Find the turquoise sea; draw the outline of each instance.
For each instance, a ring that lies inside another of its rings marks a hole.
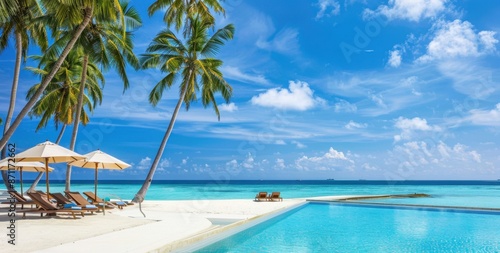
[[[337,195],[363,195],[396,194],[425,193],[431,195],[432,198],[376,200],[382,202],[413,203],[419,204],[500,208],[500,180],[487,181],[361,181],[325,180],[311,181],[267,181],[253,180],[207,181],[164,181],[158,180],[153,182],[146,196],[146,200],[184,200],[207,199],[253,199],[256,193],[262,191],[280,191],[283,198],[301,198]],[[99,180],[98,195],[102,197],[132,199],[141,186],[143,181],[111,181]],[[81,181],[75,180],[70,187],[74,191],[94,191],[94,182],[90,180]],[[50,181],[50,192],[64,192],[64,182],[58,181]],[[45,191],[45,182],[40,182],[37,189]],[[25,190],[32,184],[25,182],[24,186]]]

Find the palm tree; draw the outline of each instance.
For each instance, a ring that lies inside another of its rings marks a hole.
[[[16,1],[8,0],[0,0],[0,53],[8,47],[9,38],[12,36],[15,42],[16,58],[14,68],[14,73],[10,97],[10,102],[4,126],[3,135],[8,131],[13,116],[19,78],[21,63],[26,58],[27,52],[30,42],[35,42],[44,51],[47,47],[48,40],[44,25],[33,24],[29,21],[43,14],[42,9],[36,0],[20,0]],[[6,154],[6,150],[1,145],[1,154],[0,158],[5,158]],[[7,178],[6,171],[2,171],[2,177],[5,184]]]
[[[29,114],[30,117],[42,117],[37,127],[37,131],[46,126],[49,120],[53,118],[57,129],[58,124],[63,124],[59,135],[55,143],[59,144],[67,125],[73,122],[73,118],[77,100],[80,76],[82,72],[82,50],[72,50],[64,62],[52,81],[44,92],[43,96],[36,102]],[[84,99],[84,104],[88,111],[92,112],[95,107],[102,102],[102,90],[101,88],[104,84],[104,76],[95,64],[90,64],[87,72],[88,77],[86,87],[88,96],[86,95]],[[39,56],[30,57],[39,61],[39,68],[27,68],[31,71],[42,76],[46,75],[58,59]],[[88,114],[83,108],[80,120],[84,126],[89,122]],[[32,184],[28,191],[34,191],[36,186],[44,173],[41,171]],[[26,98],[29,99],[36,91],[40,84],[36,84],[29,89]]]
[[[94,62],[100,65],[106,70],[112,67],[117,70],[123,82],[125,91],[129,86],[129,82],[126,71],[126,63],[137,69],[139,68],[139,62],[133,51],[132,32],[130,31],[138,27],[142,24],[140,17],[135,9],[131,7],[125,2],[121,2],[121,8],[125,22],[122,24],[118,22],[100,22],[96,21],[91,23],[83,32],[83,36],[79,39],[78,44],[83,51],[82,72],[78,99],[75,112],[75,117],[69,149],[73,151],[75,147],[83,104],[85,86],[88,75],[86,70],[90,63]],[[65,191],[70,191],[71,174],[72,166],[67,164]],[[66,38],[70,38],[71,34],[63,32],[61,35],[62,42]]]
[[[219,47],[223,45],[225,41],[232,39],[235,27],[231,24],[217,31],[209,38],[209,31],[212,26],[211,22],[194,17],[190,22],[192,24],[191,31],[185,43],[177,37],[172,30],[164,30],[157,35],[147,49],[148,53],[141,56],[141,60],[143,68],[158,68],[167,75],[155,85],[149,96],[149,102],[156,106],[160,100],[165,90],[173,85],[177,79],[180,79],[180,97],[172,114],[170,122],[152,165],[142,187],[134,197],[133,202],[142,202],[151,183],[152,179],[171,133],[178,113],[183,102],[189,110],[191,102],[197,100],[197,94],[201,87],[201,101],[204,107],[212,105],[219,120],[220,116],[214,94],[219,92],[227,103],[232,95],[232,88],[224,79],[219,69],[223,61],[213,58],[217,52]]]
[[[35,104],[28,115],[31,117],[41,117],[41,119],[35,131],[45,127],[52,117],[57,128],[59,124],[63,124],[63,128],[67,125],[72,123],[76,106],[80,83],[79,82],[82,71],[82,50],[72,50],[51,82],[48,86],[43,95]],[[97,65],[90,63],[87,69],[87,74],[88,78],[86,88],[88,96],[84,95],[84,104],[91,113],[95,107],[102,102],[102,91],[101,89],[104,85],[104,77]],[[56,61],[56,58],[48,59],[41,56],[31,56],[32,59],[40,61],[39,68],[27,68],[31,71],[42,76],[46,75]],[[82,109],[80,120],[85,126],[89,120],[88,113]],[[38,89],[41,84],[36,84],[29,89],[26,98],[29,99]],[[61,129],[61,136],[63,131]]]
[[[163,19],[167,26],[174,25],[177,32],[184,23],[185,30],[185,34],[191,30],[191,19],[198,15],[200,18],[213,25],[215,23],[215,19],[210,12],[210,9],[217,13],[225,14],[225,10],[219,2],[219,0],[156,0],[148,9],[149,16],[151,16],[155,13],[160,10],[166,9]]]
[[[76,43],[83,31],[93,18],[97,20],[113,22],[119,19],[124,23],[125,22],[122,13],[121,6],[118,0],[104,1],[96,0],[63,1],[59,0],[40,0],[46,12],[44,16],[35,20],[38,22],[45,21],[53,30],[53,34],[58,34],[54,29],[66,28],[72,32],[71,39],[67,43],[61,52],[57,61],[51,71],[45,77],[42,81],[39,88],[36,92],[22,109],[9,128],[0,140],[0,148],[4,147],[9,139],[10,139],[22,120],[27,114],[42,94],[48,85],[52,80],[67,56]],[[8,2],[10,0],[2,0]]]

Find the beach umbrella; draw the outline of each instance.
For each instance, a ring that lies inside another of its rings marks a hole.
[[[8,160],[13,158],[7,158],[0,161],[0,170],[18,170],[20,173],[20,183],[21,195],[23,192],[23,172],[45,172],[45,166],[43,163],[37,162],[20,162],[10,163],[10,167],[9,165],[9,161]],[[52,173],[53,169],[54,168],[50,167],[48,168],[50,173],[51,171]]]
[[[48,200],[50,195],[49,188],[49,184],[48,163],[58,163],[74,161],[79,160],[84,158],[83,156],[77,153],[49,141],[46,141],[20,153],[15,156],[16,161],[23,162],[29,162],[36,161],[43,162],[45,166],[46,178],[46,182],[47,198]]]
[[[110,155],[99,150],[97,150],[84,155],[86,157],[82,160],[74,161],[69,163],[69,165],[93,169],[95,170],[95,191],[94,193],[97,198],[98,173],[98,169],[103,169],[122,170],[131,166],[128,164]]]

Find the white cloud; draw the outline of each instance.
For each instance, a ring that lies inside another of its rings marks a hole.
[[[275,143],[277,145],[286,145],[286,142],[285,141],[280,139],[281,140],[276,140]]]
[[[428,175],[432,170],[437,171],[445,169],[448,170],[475,170],[478,168],[478,164],[482,164],[481,156],[476,150],[472,150],[468,147],[462,144],[458,143],[453,146],[449,146],[443,142],[439,142],[435,145],[429,145],[428,143],[421,141],[416,142],[414,141],[395,146],[393,150],[389,154],[387,162],[390,165],[397,165],[397,172],[404,177],[410,177],[415,174],[424,173]],[[446,171],[445,173],[450,173],[450,171]]]
[[[182,159],[181,163],[183,164],[181,165],[186,165],[189,159],[189,157],[185,157],[187,158]]]
[[[401,64],[402,59],[401,52],[400,50],[392,50],[394,51],[390,51],[390,57],[389,55],[388,65],[395,68],[399,67]]]
[[[351,120],[350,122],[345,125],[345,128],[350,130],[355,129],[360,129],[368,127],[366,123],[363,124],[357,123]]]
[[[437,126],[433,126],[429,125],[428,124],[426,119],[422,119],[418,117],[414,117],[413,119],[403,118],[405,117],[400,117],[396,120],[395,127],[397,128],[402,130],[402,131],[399,135],[395,135],[394,138],[395,141],[406,140],[410,139],[414,136],[416,131],[432,131],[434,132],[441,131],[441,128]]]
[[[330,16],[338,15],[340,12],[340,5],[337,1],[333,0],[319,0],[317,4],[318,5],[320,9],[317,14],[316,17],[316,19],[320,19],[325,16],[329,17]]]
[[[330,147],[329,151],[323,155],[314,157],[303,156],[297,159],[295,162],[297,169],[306,171],[317,170],[333,170],[345,168],[345,169],[352,170],[354,165],[354,161],[346,157],[343,152],[338,151]]]
[[[269,82],[264,76],[259,74],[255,75],[247,74],[248,73],[243,73],[239,68],[231,66],[222,66],[221,70],[226,78],[235,80],[246,83],[251,83],[264,84],[264,85],[269,83]]]
[[[500,126],[500,103],[498,103],[494,108],[490,110],[486,110],[474,109],[469,111],[470,115],[466,117],[466,121],[468,121],[472,123],[472,124],[484,126]]]
[[[284,159],[278,158],[277,158],[275,162],[275,169],[281,170],[285,169],[286,166],[285,163]]]
[[[152,165],[151,158],[147,157],[146,157],[142,159],[141,160],[137,166],[137,168],[141,170],[150,169],[151,165]]]
[[[422,19],[429,18],[434,18],[438,16],[441,12],[445,11],[447,7],[446,4],[449,0],[389,0],[388,5],[380,5],[375,11],[366,9],[364,12],[364,17],[367,18],[372,16],[381,15],[386,16],[390,20],[400,19],[418,22]]]
[[[238,110],[238,108],[235,104],[231,102],[232,103],[226,104],[222,104],[218,105],[218,107],[220,110],[221,111],[233,112]]]
[[[246,158],[242,163],[241,166],[247,169],[253,169],[254,167],[254,161],[255,161],[253,157],[249,152]]]
[[[290,28],[286,28],[278,32],[271,40],[260,38],[256,43],[256,47],[267,50],[274,51],[285,54],[296,54],[299,50],[299,45],[298,34],[299,34],[297,30]]]
[[[325,104],[325,100],[322,99],[313,95],[314,92],[310,88],[308,84],[304,82],[299,81],[295,82],[290,80],[289,85],[289,89],[281,88],[276,88],[270,89],[265,92],[260,94],[257,96],[252,97],[251,102],[253,105],[257,105],[265,107],[271,107],[279,109],[291,110],[304,111],[313,108],[318,105]]]
[[[344,100],[340,100],[342,101],[335,103],[334,108],[336,113],[337,112],[356,112],[357,110],[357,106],[354,104],[348,102]]]
[[[291,141],[291,143],[296,145],[296,147],[300,149],[303,148],[304,148],[308,147],[300,142],[296,141]]]
[[[498,40],[494,38],[495,32],[491,31],[482,31],[478,33],[475,32],[472,24],[466,21],[455,20],[451,22],[439,22],[436,26],[436,31],[434,37],[428,45],[426,54],[417,59],[417,62],[426,62],[437,59],[445,59],[457,57],[476,57],[494,51]]]

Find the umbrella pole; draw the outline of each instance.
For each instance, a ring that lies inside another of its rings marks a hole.
[[[21,195],[23,195],[23,181],[22,177],[23,173],[22,166],[20,169],[20,183]]]
[[[48,162],[49,158],[45,158],[45,165],[46,181],[46,189],[47,199],[50,203],[49,194],[50,196],[49,189],[49,179]]]

